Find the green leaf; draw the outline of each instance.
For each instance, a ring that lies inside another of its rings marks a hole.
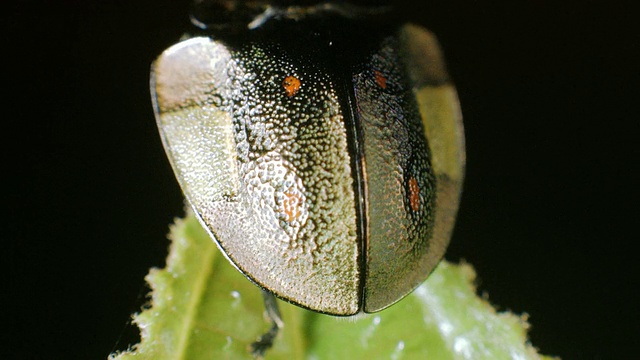
[[[475,272],[468,264],[454,265],[443,261],[424,284],[399,303],[379,313],[352,318],[337,318],[312,312],[279,301],[285,326],[276,340],[275,346],[266,353],[267,359],[543,359],[528,342],[526,332],[528,325],[525,318],[508,313],[498,313],[484,300],[476,296],[473,284]],[[110,355],[112,360],[167,359],[253,359],[248,350],[251,343],[271,326],[265,318],[261,291],[228,263],[192,214],[172,225],[170,236],[172,243],[165,270],[153,269],[146,278],[152,289],[150,307],[133,317],[141,332],[142,342],[126,352]]]

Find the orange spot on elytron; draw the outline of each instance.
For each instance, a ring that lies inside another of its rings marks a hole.
[[[301,214],[300,209],[301,205],[301,198],[299,194],[296,193],[284,192],[285,197],[283,205],[283,209],[286,216],[286,221],[291,222],[299,218]]]
[[[385,89],[387,85],[387,79],[380,71],[376,70],[375,69],[374,74],[376,83],[383,89]]]
[[[409,200],[411,208],[414,212],[417,212],[420,208],[420,191],[419,186],[417,180],[413,177],[412,176],[409,180]]]
[[[290,97],[294,96],[297,93],[301,86],[301,81],[297,78],[293,76],[288,76],[283,80],[282,85],[284,87],[286,95]]]

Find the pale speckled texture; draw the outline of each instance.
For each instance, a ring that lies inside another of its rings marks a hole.
[[[282,49],[249,44],[238,49],[230,49],[208,38],[198,38],[169,49],[159,58],[154,67],[155,91],[158,95],[158,121],[166,149],[184,191],[194,208],[234,264],[257,283],[282,297],[314,310],[345,315],[356,313],[359,308],[359,280],[358,249],[354,195],[344,122],[332,79],[321,70],[300,59],[292,58]],[[294,96],[288,97],[282,87],[283,78],[290,75],[298,77],[303,85]],[[200,83],[181,98],[186,78]],[[219,138],[207,133],[202,127],[212,128]],[[170,72],[180,67],[181,78]],[[230,154],[228,144],[234,143],[234,151]]]

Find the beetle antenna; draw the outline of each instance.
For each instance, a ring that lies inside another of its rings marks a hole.
[[[280,311],[277,302],[277,300],[273,294],[263,289],[262,291],[266,313],[272,323],[271,328],[265,333],[259,337],[256,341],[251,344],[251,351],[254,357],[258,359],[262,359],[266,351],[271,348],[278,334],[280,329],[284,327],[284,323],[281,317]]]

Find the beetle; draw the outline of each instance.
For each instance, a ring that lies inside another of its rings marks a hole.
[[[401,299],[423,282],[442,257],[449,242],[459,202],[465,159],[463,129],[456,93],[444,67],[437,43],[432,34],[417,25],[403,24],[382,12],[359,9],[354,17],[352,8],[323,4],[294,8],[262,7],[258,13],[243,8],[163,52],[151,67],[151,90],[157,123],[167,156],[185,196],[196,215],[230,262],[269,296],[275,296],[305,308],[330,315],[344,316],[381,311]],[[275,326],[254,349],[269,346],[281,324],[274,301],[266,300]]]

